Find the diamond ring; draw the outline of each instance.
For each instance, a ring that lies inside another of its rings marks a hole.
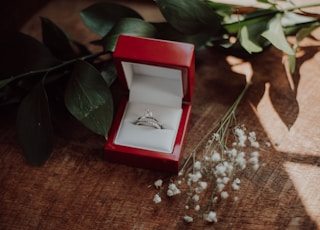
[[[151,127],[157,129],[163,129],[163,127],[160,121],[159,121],[155,118],[153,116],[152,112],[148,109],[146,109],[145,114],[137,118],[137,120],[133,123],[136,125],[146,126]]]

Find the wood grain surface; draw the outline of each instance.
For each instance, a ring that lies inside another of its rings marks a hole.
[[[264,147],[260,152],[261,167],[256,171],[248,170],[241,173],[241,189],[234,194],[240,199],[235,202],[231,196],[215,205],[218,219],[218,223],[206,223],[201,217],[195,218],[193,223],[186,224],[182,218],[191,211],[185,208],[187,200],[186,193],[187,188],[182,186],[182,194],[168,198],[162,190],[162,202],[155,204],[152,199],[158,191],[153,184],[157,179],[162,179],[166,187],[173,175],[111,163],[103,159],[105,139],[92,133],[67,116],[56,130],[54,149],[51,158],[42,167],[32,167],[26,164],[17,140],[15,128],[15,108],[1,109],[0,116],[0,229],[155,229],[159,230],[172,229],[320,229],[320,223],[320,47],[320,30],[316,30],[312,37],[302,40],[297,57],[297,72],[289,78],[285,67],[286,56],[272,46],[263,53],[246,60],[240,59],[214,49],[199,51],[196,56],[196,83],[194,95],[192,116],[189,128],[183,157],[186,158],[192,149],[212,126],[216,125],[238,95],[245,84],[245,78],[252,78],[253,84],[246,95],[238,110],[237,117],[238,123],[245,125],[248,130],[255,131],[262,144],[270,140],[271,147]],[[97,37],[82,24],[78,11],[97,1],[89,0],[68,1],[64,0],[49,1],[21,27],[21,31],[41,39],[39,15],[49,18],[75,38],[86,44]],[[152,2],[121,1],[137,10],[148,20],[158,21],[164,19]],[[203,199],[201,205],[207,201]]]

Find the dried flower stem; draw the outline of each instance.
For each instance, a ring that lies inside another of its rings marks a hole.
[[[230,124],[234,123],[236,120],[236,113],[235,115],[238,106],[249,87],[252,83],[248,81],[242,91],[232,105],[224,115],[219,123],[215,126],[210,129],[197,144],[193,149],[185,161],[183,165],[180,170],[179,174],[180,174],[184,171],[188,164],[191,158],[193,159],[193,162],[195,162],[195,157],[196,153],[201,145],[207,140],[209,136],[213,134],[214,132],[220,134],[220,139],[218,142],[221,150],[225,150],[226,142],[228,135]],[[211,147],[211,143],[209,147]]]
[[[218,124],[212,127],[190,152],[179,173],[178,177],[171,178],[168,187],[167,196],[171,197],[181,193],[178,186],[184,182],[188,187],[186,194],[187,198],[185,208],[187,213],[183,216],[184,221],[188,223],[192,222],[197,218],[201,218],[210,223],[219,221],[217,211],[220,201],[231,198],[231,194],[240,190],[241,186],[241,181],[238,174],[249,166],[253,172],[257,171],[260,167],[259,154],[259,143],[256,139],[256,132],[247,130],[244,124],[238,126],[236,115],[238,107],[249,87],[251,83],[249,80],[236,99],[223,116]],[[154,197],[154,202],[159,203],[161,198],[158,192]],[[233,200],[236,201],[240,198],[234,195]]]

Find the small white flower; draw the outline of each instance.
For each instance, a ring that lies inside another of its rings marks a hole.
[[[194,202],[198,202],[199,200],[199,195],[195,194],[192,198],[192,199]]]
[[[154,182],[154,186],[158,189],[162,187],[163,181],[162,179],[159,179]]]
[[[232,189],[235,190],[240,190],[240,186],[237,184],[232,184]]]
[[[249,163],[254,164],[258,164],[259,162],[258,158],[256,157],[251,157],[248,161]]]
[[[244,138],[241,139],[239,139],[238,146],[241,147],[246,147],[245,141],[247,140]]]
[[[192,182],[196,182],[200,180],[199,179],[203,176],[202,175],[199,171],[195,172],[194,174],[190,173],[189,174],[188,176],[190,181]]]
[[[245,156],[245,152],[241,151],[243,152],[239,152],[239,155],[238,153],[237,157],[244,158]]]
[[[221,198],[225,199],[228,198],[229,195],[228,192],[224,191],[221,193]]]
[[[167,196],[172,197],[170,196],[174,196],[174,192],[171,190],[167,190]]]
[[[225,164],[227,174],[230,175],[233,173],[234,167],[232,163],[230,162],[231,163],[225,162],[224,161],[224,166]]]
[[[235,131],[235,133],[238,137],[241,136],[245,135],[245,134],[244,130],[238,127],[236,127],[234,131]]]
[[[260,155],[258,151],[254,151],[250,154],[252,158],[253,157],[259,157],[259,155]]]
[[[235,202],[239,200],[239,199],[236,195],[233,200],[235,201]]]
[[[168,187],[170,190],[175,191],[179,190],[174,183],[170,183]]]
[[[252,132],[249,132],[249,139],[256,140],[256,134],[253,130]]]
[[[197,183],[199,184],[199,185],[202,190],[205,190],[207,188],[208,184],[207,182],[201,181]]]
[[[217,222],[217,217],[216,212],[212,211],[208,212],[210,213],[204,215],[204,219],[209,222]]]
[[[242,153],[239,153],[235,160],[235,162],[241,169],[245,169],[246,167],[246,159],[243,157],[245,157],[245,153],[244,152],[240,152]]]
[[[238,184],[242,182],[241,181],[239,178],[235,178],[234,181],[234,182]]]
[[[239,190],[240,188],[240,184],[239,186],[240,182],[240,180],[241,179],[237,178],[232,182],[231,188],[232,187],[233,190]]]
[[[225,184],[227,184],[230,180],[230,178],[228,177],[223,177],[222,179],[222,183]]]
[[[193,222],[193,218],[191,216],[185,215],[184,218],[183,218],[186,223],[190,223]]]
[[[195,170],[200,170],[201,168],[201,162],[200,161],[196,161],[194,164],[194,166],[193,166]]]
[[[253,170],[256,171],[259,169],[260,165],[258,164],[254,164],[253,166]]]
[[[234,158],[237,154],[237,149],[233,148],[232,149],[227,151],[226,153],[228,154],[229,158]]]
[[[220,140],[220,135],[218,133],[214,133],[213,136],[213,140],[218,141]]]
[[[259,148],[260,146],[258,142],[254,141],[250,143],[252,147]]]
[[[159,194],[155,194],[155,195],[153,199],[154,203],[160,203],[161,201],[161,196],[160,198]]]
[[[258,156],[259,158],[259,152],[255,151],[251,153],[251,158],[247,161],[253,165],[254,166],[252,166],[255,171],[257,171],[259,167],[259,161]]]
[[[213,162],[220,162],[221,161],[221,157],[219,153],[215,151],[212,153],[211,160]]]
[[[221,164],[217,164],[219,165],[216,165],[215,170],[215,174],[218,176],[226,176],[226,169],[225,165]]]
[[[244,129],[242,129],[238,127],[236,128],[235,129],[235,135],[237,136],[238,140],[238,146],[243,147],[247,146],[245,144],[245,143],[247,139],[247,137],[245,133]]]
[[[252,147],[254,147],[258,148],[259,146],[259,144],[256,140],[256,134],[253,130],[252,132],[249,132],[249,135],[248,140],[249,140]]]
[[[196,205],[194,209],[195,211],[199,211],[200,209],[200,205]]]
[[[243,158],[240,158],[236,159],[236,162],[237,164],[242,170],[246,168],[246,160]]]
[[[174,183],[170,183],[172,184],[169,184],[167,192],[167,196],[173,196],[181,193],[179,189],[178,189]]]
[[[220,183],[218,183],[217,186],[217,191],[220,192],[224,189],[225,185],[226,184]]]

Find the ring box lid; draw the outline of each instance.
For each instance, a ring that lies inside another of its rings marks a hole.
[[[130,91],[130,100],[143,100],[148,100],[161,104],[164,100],[164,103],[174,106],[178,103],[189,103],[191,102],[194,83],[194,47],[192,44],[155,39],[124,35],[120,35],[113,55],[118,74],[119,79],[126,90]],[[153,76],[150,78],[144,78],[141,82],[133,84],[133,74]],[[131,92],[133,85],[138,86],[135,90],[135,92]],[[140,95],[140,88],[147,91]]]

